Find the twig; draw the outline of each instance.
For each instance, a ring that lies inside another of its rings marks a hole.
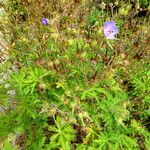
[[[6,50],[9,48],[5,47],[0,41],[0,45]]]
[[[0,106],[6,113],[7,109],[5,107],[0,104]]]

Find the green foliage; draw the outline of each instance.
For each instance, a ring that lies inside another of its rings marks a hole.
[[[144,64],[142,68],[138,69],[138,71],[131,76],[131,81],[134,87],[134,91],[133,95],[139,96],[145,98],[144,101],[147,103],[149,103],[149,100],[146,98],[149,98],[150,94],[149,96],[150,86],[149,88],[150,80],[150,69],[149,71],[150,65],[148,64]]]
[[[139,2],[142,7],[147,7],[149,3],[149,1],[147,0],[140,0]]]
[[[1,149],[4,150],[18,150],[16,148],[12,147],[12,146],[9,141],[6,141],[4,144],[3,148]]]
[[[43,130],[40,128],[36,128],[36,127],[32,129],[35,130],[35,132],[29,131],[33,128],[29,129],[28,139],[26,144],[29,150],[42,150],[44,146],[45,141],[45,137],[43,133]]]
[[[98,139],[93,142],[95,149],[97,149],[95,148],[103,150],[107,149],[120,150],[118,149],[131,150],[137,150],[139,149],[135,139],[130,137],[123,133],[114,132],[106,133],[105,132],[101,134]]]
[[[44,82],[44,78],[51,75],[51,72],[48,71],[42,68],[34,68],[28,67],[30,68],[24,68],[18,73],[16,73],[12,75],[12,83],[18,88],[18,92],[24,94],[22,95],[26,95],[30,93],[31,94],[33,94],[37,88],[38,85]],[[48,78],[52,78],[54,77],[50,77]]]
[[[15,150],[19,149],[30,150],[70,150],[74,149],[81,150],[132,150],[148,149],[150,146],[149,118],[150,112],[150,72],[149,58],[150,54],[149,47],[149,5],[147,0],[141,0],[130,3],[130,1],[105,1],[73,0],[75,1],[67,0],[53,0],[49,1],[45,0],[15,0],[1,2],[0,7],[4,8],[5,12],[2,16],[0,30],[2,34],[2,39],[8,41],[6,45],[0,42],[0,46],[5,50],[0,51],[0,128],[0,149],[5,150]],[[110,20],[114,20],[119,30],[116,40],[107,40],[103,33],[102,27],[104,22]],[[43,25],[40,20],[44,17],[50,20],[48,26]],[[3,61],[4,55],[7,55],[8,59]]]
[[[75,139],[75,133],[72,127],[68,123],[64,122],[63,121],[61,118],[57,118],[55,121],[56,125],[56,127],[54,126],[50,126],[48,127],[49,131],[54,132],[54,133],[50,138],[50,143],[48,144],[47,149],[54,149],[58,147],[63,149],[70,150],[72,149],[71,142],[72,141]]]

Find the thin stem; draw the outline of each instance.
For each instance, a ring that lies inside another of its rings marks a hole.
[[[6,50],[8,50],[7,46],[6,48],[0,41],[0,45]]]
[[[7,109],[5,107],[0,104],[0,106],[6,113]]]
[[[109,46],[114,52],[114,54],[112,58],[110,55],[110,60],[107,65],[107,66],[111,65],[111,64],[113,61],[115,57],[115,50],[114,49],[108,40],[107,39],[107,43]],[[106,50],[106,52],[107,52],[107,51]]]
[[[108,40],[107,39],[107,43],[112,50],[114,50],[114,49]]]

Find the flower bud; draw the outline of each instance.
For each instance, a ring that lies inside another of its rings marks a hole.
[[[49,24],[49,20],[46,18],[42,18],[41,22],[43,23],[41,24],[48,26]]]
[[[102,9],[105,9],[106,4],[103,2],[100,4],[100,8]]]

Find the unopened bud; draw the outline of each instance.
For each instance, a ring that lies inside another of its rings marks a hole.
[[[109,3],[109,6],[112,7],[113,7],[113,3]]]
[[[100,8],[102,9],[105,9],[106,4],[103,2],[100,4]]]

